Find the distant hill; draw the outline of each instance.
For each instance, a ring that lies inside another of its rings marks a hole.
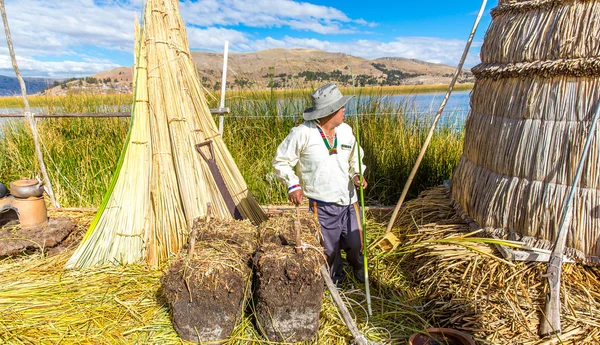
[[[19,83],[17,77],[12,77],[4,76],[0,75],[0,96],[17,96],[21,95],[21,91]],[[53,84],[57,79],[38,78],[23,78],[26,86],[27,94],[33,94],[38,93],[49,86]]]
[[[393,57],[386,57],[370,60],[342,53],[332,53],[318,50],[300,49],[271,49],[262,51],[246,53],[229,53],[227,80],[229,89],[300,88],[314,86],[329,82],[334,82],[341,86],[351,86],[353,76],[358,86],[377,85],[403,85],[448,84],[456,67],[446,65],[430,63],[418,60]],[[133,84],[133,71],[131,67],[122,67],[98,73],[89,77],[63,81],[46,93],[51,94],[62,94],[69,90],[91,91],[97,93],[129,93]],[[220,89],[223,59],[223,53],[192,51],[191,56],[196,65],[202,83],[207,89],[214,90]],[[458,80],[459,83],[473,82],[474,78],[469,69],[464,69]]]
[[[242,88],[246,87],[265,88],[272,85],[277,88],[303,87],[328,81],[336,82],[341,85],[351,85],[351,79],[354,75],[358,85],[410,85],[433,84],[448,84],[456,67],[441,64],[437,64],[411,59],[392,57],[387,57],[370,60],[342,53],[332,53],[318,50],[302,49],[272,49],[263,51],[247,53],[229,53],[227,79],[232,88]],[[197,66],[199,74],[205,87],[215,89],[220,82],[223,59],[223,53],[192,51],[191,56]],[[472,82],[474,78],[469,69],[465,69],[460,77],[458,82]]]

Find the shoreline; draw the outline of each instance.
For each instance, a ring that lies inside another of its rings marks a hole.
[[[448,84],[429,84],[425,85],[374,86],[356,87],[340,87],[341,92],[346,94],[373,95],[391,95],[422,94],[443,92],[448,90]],[[110,98],[113,102],[118,99],[117,103],[130,103],[131,93],[127,94],[109,94],[87,93],[83,93],[76,94],[71,94],[58,96],[36,95],[28,95],[28,99],[31,105],[35,106],[40,103],[46,105],[48,100],[56,101],[68,98]],[[227,90],[228,97],[238,97],[273,94],[278,97],[289,96],[307,96],[315,89],[309,88],[304,88],[300,89],[257,89]],[[23,100],[21,96],[0,96],[0,108],[23,108]],[[465,83],[461,84],[456,84],[453,91],[470,91],[473,87],[474,83]],[[209,96],[218,98],[221,92],[208,92]]]

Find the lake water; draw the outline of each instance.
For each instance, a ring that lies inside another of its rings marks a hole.
[[[452,93],[446,104],[441,117],[439,125],[452,128],[458,130],[462,130],[470,109],[470,91],[458,91]],[[398,95],[390,96],[397,102],[402,102],[408,106],[409,112],[413,113],[412,115],[421,117],[426,116],[431,118],[435,116],[447,92],[439,92],[433,93],[410,95]]]
[[[419,117],[433,118],[437,112],[446,92],[439,92],[435,93],[412,94],[404,95],[395,95],[383,96],[389,101],[404,105],[408,115]],[[469,110],[470,91],[457,91],[452,93],[446,105],[438,126],[450,127],[457,130],[464,128],[464,123],[467,117]],[[22,113],[24,109],[8,108],[0,108],[0,113]],[[104,111],[130,111],[122,108],[120,109],[108,109]],[[8,119],[0,118],[0,127]],[[352,110],[352,105],[355,100],[351,100],[348,108]],[[32,112],[40,112],[41,109],[32,108]],[[301,116],[301,113],[290,115],[296,117]],[[227,117],[237,117],[232,114]],[[360,114],[364,116],[369,114]]]

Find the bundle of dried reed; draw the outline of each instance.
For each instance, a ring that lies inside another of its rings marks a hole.
[[[79,247],[67,263],[68,268],[88,266],[107,263],[118,263],[127,264],[140,261],[144,257],[146,248],[144,236],[150,216],[150,191],[148,187],[150,180],[152,153],[149,118],[148,95],[146,84],[147,76],[146,46],[141,38],[142,33],[136,21],[135,30],[136,38],[139,48],[135,50],[134,80],[136,84],[130,129],[115,173],[106,196]]]
[[[472,69],[477,79],[471,98],[472,109],[466,126],[464,152],[453,178],[452,194],[457,206],[482,227],[504,228],[524,236],[537,238],[546,248],[555,239],[559,217],[587,135],[588,124],[600,102],[600,1],[570,1],[542,0],[522,1],[506,0],[501,2],[492,12],[494,19],[487,33],[481,51],[482,64]],[[574,259],[590,264],[600,263],[600,221],[598,215],[600,207],[600,184],[598,139],[594,140],[590,149],[574,205],[567,246],[572,247],[569,253]],[[597,139],[600,130],[594,133]]]
[[[132,112],[131,130],[113,181],[97,217],[67,267],[82,267],[113,263],[128,263],[145,260],[152,265],[157,265],[178,251],[186,241],[194,219],[206,215],[206,204],[212,204],[212,212],[217,218],[232,219],[234,212],[249,219],[256,225],[267,217],[249,192],[245,182],[219,134],[211,115],[190,54],[184,24],[179,14],[178,2],[171,0],[149,0],[146,5],[143,31],[137,34],[138,55],[136,55],[135,102]],[[196,144],[206,143],[201,154],[197,151]]]
[[[514,263],[505,261],[491,244],[495,240],[477,237],[480,233],[473,233],[469,225],[461,221],[450,205],[450,197],[443,186],[426,192],[419,198],[408,202],[395,230],[397,236],[404,239],[404,245],[396,252],[380,259],[375,275],[390,285],[395,277],[403,275],[413,286],[401,280],[399,295],[418,286],[419,295],[403,297],[408,303],[425,304],[424,318],[441,327],[452,327],[472,333],[482,343],[510,345],[515,344],[597,344],[600,340],[600,332],[598,318],[600,314],[600,269],[572,264],[564,266],[562,285],[562,304],[563,334],[540,340],[537,332],[544,308],[546,289],[545,278],[541,277],[546,268],[545,263]]]
[[[597,57],[600,50],[600,22],[598,18],[600,14],[600,2],[592,0],[575,1],[571,0],[499,0],[498,7],[491,11],[493,19],[487,32],[481,51],[481,58],[483,63],[508,63],[568,59],[586,57]]]

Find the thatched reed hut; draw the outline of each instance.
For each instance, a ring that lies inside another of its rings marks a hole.
[[[568,190],[572,183],[591,120],[600,100],[600,1],[588,0],[499,0],[499,6],[492,10],[493,20],[486,34],[481,51],[481,63],[472,69],[476,81],[471,97],[471,113],[466,125],[464,153],[452,179],[452,196],[456,205],[481,227],[489,227],[520,235],[534,245],[548,247],[555,240],[559,222]],[[568,256],[581,262],[596,264],[600,262],[600,148],[596,132],[573,205],[573,217],[567,238]]]

